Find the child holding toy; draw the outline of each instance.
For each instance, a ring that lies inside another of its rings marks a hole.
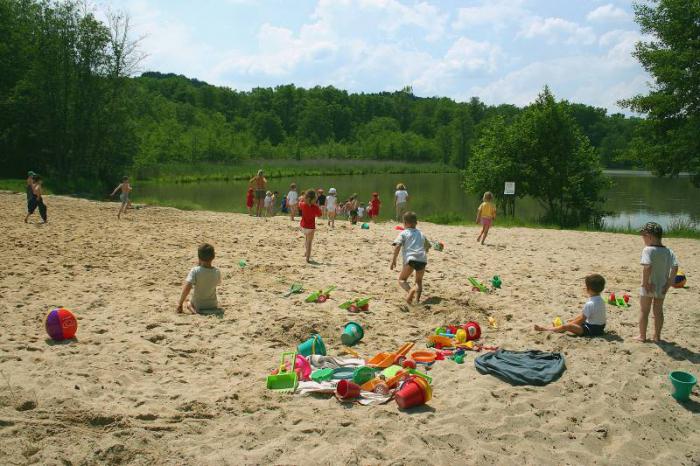
[[[294,221],[297,211],[298,196],[296,184],[292,183],[290,186],[290,190],[287,195],[286,199],[288,200],[286,205],[290,215],[291,220]]]
[[[221,273],[216,267],[211,266],[215,256],[215,251],[212,245],[206,243],[199,246],[198,251],[198,259],[199,265],[191,269],[186,278],[177,309],[178,314],[183,312],[183,305],[186,305],[187,310],[193,314],[197,314],[201,310],[216,309],[218,306],[216,288],[221,282]],[[194,287],[194,292],[191,300],[187,300],[188,295]]]
[[[492,201],[493,200],[493,196],[491,192],[486,192],[483,196],[481,204],[478,209],[476,223],[482,225],[482,229],[477,239],[477,242],[481,241],[482,246],[483,245],[492,224],[496,217],[496,208]]]
[[[403,214],[404,231],[401,231],[393,243],[394,249],[392,261],[390,267],[391,271],[395,269],[399,252],[402,252],[403,266],[398,279],[400,287],[407,292],[406,302],[411,305],[415,297],[417,304],[421,299],[423,278],[427,264],[427,252],[430,247],[430,243],[422,232],[417,229],[417,215],[410,211]],[[408,279],[415,271],[415,284],[412,288],[408,283]]]
[[[337,206],[337,193],[335,188],[330,188],[327,196],[326,197],[326,209],[328,217],[328,225],[334,228],[337,211],[336,212]]]
[[[566,324],[550,327],[534,326],[535,331],[548,331],[559,333],[569,332],[575,335],[584,336],[596,336],[603,335],[606,322],[606,304],[600,294],[605,288],[605,278],[598,274],[592,274],[585,277],[585,284],[586,292],[590,298],[585,304],[582,313],[573,319],[569,320]]]
[[[646,341],[646,334],[649,314],[653,306],[654,324],[654,342],[659,342],[664,319],[663,310],[664,299],[669,288],[674,282],[678,269],[678,263],[673,251],[662,244],[663,231],[661,226],[654,222],[648,222],[640,231],[645,245],[641,257],[641,264],[643,268],[640,292],[640,304],[639,335],[636,339],[642,342]]]
[[[254,191],[252,187],[249,187],[247,192],[246,201],[246,206],[248,210],[249,215],[252,215],[252,210],[254,203]]]
[[[311,254],[312,244],[315,232],[316,224],[315,225],[316,218],[322,216],[322,211],[316,203],[316,194],[314,190],[307,190],[303,199],[299,204],[301,219],[300,225],[305,237],[305,256],[307,263],[311,262],[310,258]]]

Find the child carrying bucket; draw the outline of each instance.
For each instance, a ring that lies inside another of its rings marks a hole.
[[[400,287],[407,292],[406,300],[408,304],[412,304],[414,297],[419,304],[422,291],[423,278],[427,264],[427,249],[430,243],[422,232],[416,228],[417,224],[417,216],[414,212],[408,211],[403,216],[404,228],[393,242],[394,247],[394,251],[390,269],[394,270],[396,266],[399,252],[403,253],[403,266],[398,279]],[[412,288],[408,283],[408,279],[415,271],[415,284]]]

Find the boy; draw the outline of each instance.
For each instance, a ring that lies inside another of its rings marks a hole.
[[[585,282],[586,292],[590,298],[586,303],[581,314],[563,325],[547,328],[537,325],[533,328],[538,331],[549,331],[559,333],[563,333],[567,331],[580,336],[598,336],[603,335],[606,322],[606,304],[600,294],[605,288],[605,280],[600,274],[592,274],[585,277]]]
[[[120,184],[115,188],[110,197],[112,197],[119,191],[121,191],[120,198],[121,204],[120,208],[118,212],[118,219],[120,219],[120,214],[125,213],[129,205],[129,195],[132,190],[127,176],[124,176]]]
[[[30,215],[36,210],[37,206],[37,202],[36,197],[34,193],[34,177],[38,175],[34,171],[29,171],[26,182],[27,213],[25,220],[24,220],[26,224]]]
[[[410,211],[403,214],[404,229],[397,237],[393,243],[394,247],[394,251],[390,269],[394,270],[396,266],[397,258],[400,251],[402,251],[403,262],[403,266],[399,276],[399,286],[407,292],[406,302],[411,305],[415,297],[416,303],[420,302],[423,278],[427,264],[427,251],[430,247],[429,242],[422,232],[416,228],[417,224],[417,215]],[[407,281],[415,270],[415,286],[411,288]]]
[[[186,301],[187,310],[196,315],[200,310],[216,309],[218,306],[216,288],[221,282],[221,274],[219,270],[211,265],[216,255],[212,245],[205,243],[198,247],[198,255],[199,265],[191,269],[186,278],[177,309],[178,314],[183,312],[183,305]],[[191,300],[186,299],[193,287],[195,289]]]

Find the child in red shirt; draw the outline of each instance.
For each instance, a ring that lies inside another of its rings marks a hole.
[[[254,202],[254,191],[252,187],[249,187],[248,190],[246,200],[246,204],[248,211],[249,215],[252,215],[252,209]]]
[[[313,190],[308,190],[305,194],[304,198],[299,202],[299,208],[301,215],[301,220],[300,225],[305,236],[305,253],[306,261],[310,263],[311,250],[316,226],[316,218],[321,217],[322,212],[316,202],[316,192]]]
[[[381,202],[378,197],[378,193],[374,192],[373,194],[372,192],[372,198],[370,202],[369,216],[371,220],[372,219],[379,216],[379,214]]]

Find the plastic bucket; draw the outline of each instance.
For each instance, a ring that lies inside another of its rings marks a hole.
[[[697,382],[696,377],[691,374],[681,371],[672,371],[669,376],[673,386],[673,391],[672,396],[679,401],[686,401],[688,400],[693,387]]]
[[[299,344],[297,347],[297,352],[304,356],[309,356],[313,354],[326,355],[326,349],[322,339],[320,335],[315,334],[304,342]]]
[[[363,338],[364,334],[363,328],[358,323],[350,321],[346,324],[344,328],[343,332],[341,336],[342,343],[347,346],[351,346],[357,343]]]
[[[405,382],[399,391],[397,391],[395,395],[395,399],[398,405],[402,409],[406,409],[424,404],[426,401],[426,396],[424,384],[418,383],[414,377]]]
[[[300,374],[300,380],[304,381],[309,380],[312,371],[309,363],[305,357],[297,353],[296,358],[295,370]]]
[[[361,388],[353,382],[344,379],[339,381],[336,387],[336,394],[339,398],[344,399],[350,399],[359,397]]]
[[[370,380],[374,378],[375,371],[371,368],[366,366],[360,366],[355,369],[353,375],[352,381],[358,385],[362,385]]]

